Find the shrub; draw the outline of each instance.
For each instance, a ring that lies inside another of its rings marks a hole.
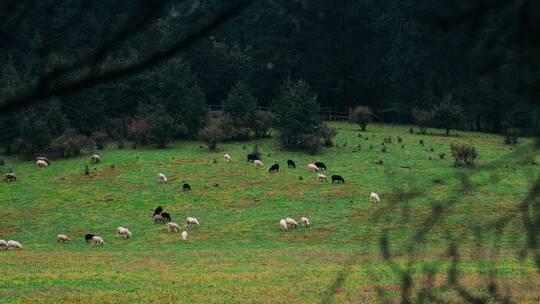
[[[265,111],[256,111],[255,116],[251,124],[251,130],[255,133],[255,137],[259,138],[268,137],[272,122],[273,118],[271,112]]]
[[[433,111],[433,121],[436,126],[446,129],[446,136],[448,136],[451,128],[456,128],[460,126],[463,120],[463,112],[462,108],[458,105],[454,103],[451,95],[447,95],[440,104],[435,107]]]
[[[373,113],[371,109],[369,107],[365,106],[357,106],[352,110],[351,117],[351,122],[353,122],[359,124],[361,128],[361,131],[365,131],[367,127],[367,124],[373,120]]]
[[[510,128],[506,130],[506,134],[504,142],[505,144],[510,145],[516,144],[518,143],[518,139],[520,135],[521,131],[519,129],[515,128]]]
[[[148,143],[149,131],[149,127],[147,123],[144,119],[140,118],[134,118],[128,122],[127,127],[127,131],[128,139],[134,141],[133,148],[135,148],[142,145],[143,146]]]
[[[144,105],[139,105],[138,112],[144,119],[148,126],[147,133],[147,142],[155,144],[159,148],[164,148],[169,141],[172,140],[175,126],[174,120],[163,105],[156,103],[158,104]]]
[[[336,128],[330,127],[323,123],[320,129],[321,133],[321,135],[324,145],[325,146],[329,147],[333,145],[332,141],[335,136],[337,135],[337,131]]]
[[[420,133],[421,134],[425,134],[428,126],[432,124],[433,120],[433,116],[431,112],[423,110],[419,110],[415,109],[412,111],[412,115],[416,125],[419,127]]]
[[[130,120],[125,118],[115,118],[117,119],[112,119],[109,123],[108,131],[109,133],[110,138],[116,142],[118,149],[123,149],[124,147],[124,140],[128,138],[128,131],[127,131]]]
[[[97,132],[93,132],[91,136],[92,139],[96,144],[97,149],[100,150],[104,149],[106,142],[110,139],[108,134],[106,132],[100,131],[95,131]]]
[[[52,140],[50,144],[49,151],[57,157],[61,157],[63,158],[80,155],[80,154],[83,149],[92,148],[94,144],[92,140],[85,136],[80,134],[74,129],[68,129],[64,134]]]
[[[454,158],[454,164],[456,167],[463,166],[467,166],[471,167],[474,166],[474,162],[478,155],[476,150],[473,146],[469,146],[457,144],[452,144],[450,145],[452,157]]]
[[[216,150],[218,141],[219,143],[226,139],[226,137],[222,127],[223,123],[223,117],[209,117],[206,126],[200,130],[198,135],[199,139],[207,144],[208,148],[212,151]]]
[[[301,149],[306,151],[313,155],[317,153],[319,151],[323,144],[322,139],[317,135],[305,134],[307,135],[301,135],[299,139],[299,144]]]

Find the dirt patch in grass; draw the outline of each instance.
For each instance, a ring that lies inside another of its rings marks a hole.
[[[212,163],[212,160],[208,159],[200,158],[178,158],[171,160],[172,165],[173,164],[189,164],[189,163],[193,164],[197,163],[198,164],[207,164]]]

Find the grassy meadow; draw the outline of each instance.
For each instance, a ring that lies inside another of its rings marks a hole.
[[[525,196],[540,167],[530,164],[540,157],[533,149],[533,139],[522,139],[517,147],[504,145],[502,136],[455,131],[451,136],[409,134],[409,126],[373,124],[359,137],[358,126],[345,123],[330,123],[340,130],[334,141],[338,146],[322,150],[317,156],[280,150],[274,139],[258,140],[265,168],[256,169],[245,161],[255,142],[221,144],[217,153],[210,152],[198,142],[179,142],[166,149],[109,149],[99,152],[102,162],[91,167],[88,155],[66,160],[53,160],[49,168],[37,168],[34,162],[8,159],[2,171],[12,168],[19,178],[14,183],[0,183],[0,239],[14,239],[22,243],[25,250],[0,252],[0,303],[194,303],[320,303],[380,303],[386,298],[396,302],[401,293],[399,269],[410,268],[414,277],[421,277],[422,269],[429,266],[440,270],[432,279],[441,298],[453,302],[461,302],[455,291],[447,287],[448,245],[450,239],[458,242],[461,254],[461,284],[481,295],[487,274],[494,273],[505,288],[501,292],[525,303],[540,303],[537,270],[530,258],[519,254],[526,241],[519,213],[514,215],[501,234],[481,229],[504,214],[512,214]],[[190,242],[183,242],[179,234],[168,233],[165,225],[153,224],[152,213],[156,206],[163,206],[180,225],[186,216],[198,217],[201,227],[189,228]],[[449,146],[451,142],[470,143],[477,148],[479,156],[474,169],[453,167]],[[311,227],[281,232],[278,221],[291,216],[297,220],[306,215],[312,223]],[[434,204],[448,204],[441,218],[418,238],[418,228],[430,218]],[[327,166],[328,183],[317,182],[315,174],[307,171],[306,164],[321,159]],[[383,259],[380,242],[384,232],[388,237],[394,266]],[[104,237],[105,246],[89,246],[83,239],[87,232]],[[130,228],[133,239],[121,240],[116,235],[117,226]],[[339,174],[346,179],[345,185],[332,185],[329,178],[331,174]],[[57,244],[56,235],[65,232],[72,240],[69,244]],[[162,172],[170,179],[167,184],[156,184],[156,174]],[[280,164],[280,173],[270,175],[266,169],[275,162]],[[386,153],[381,152],[383,137],[393,138]],[[379,192],[381,199],[379,204],[369,202],[370,192]],[[297,169],[287,169],[286,159],[294,159]],[[182,192],[183,180],[192,186],[192,192]],[[223,163],[223,153],[231,154],[233,163]],[[84,176],[84,164],[90,165],[91,176]],[[423,287],[415,283],[412,296]],[[385,165],[374,165],[374,159],[382,159]],[[403,137],[403,149],[395,136]],[[437,155],[442,152],[447,154],[442,161]],[[429,130],[442,135],[441,130]]]

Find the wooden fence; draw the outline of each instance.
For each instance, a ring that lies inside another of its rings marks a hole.
[[[343,121],[350,120],[352,111],[352,108],[335,108],[323,107],[325,108],[320,108],[319,113],[323,120],[332,121]],[[223,108],[222,105],[209,105],[208,108],[209,112],[222,112]],[[262,111],[267,111],[271,112],[271,107],[257,107],[257,110]]]

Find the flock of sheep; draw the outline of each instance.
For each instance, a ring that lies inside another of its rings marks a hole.
[[[153,217],[155,223],[167,223],[167,228],[169,232],[176,233],[180,232],[180,227],[177,223],[173,222],[169,213],[163,212],[163,208],[160,206],[155,209]],[[282,231],[286,231],[297,228],[300,225],[292,218],[280,219],[279,224]],[[13,240],[6,241],[0,239],[0,250],[6,250],[11,249],[18,250],[22,250],[23,246],[18,242]],[[104,245],[104,241],[102,237],[92,234],[85,234],[85,241],[93,245]],[[317,162],[308,164],[307,169],[311,172],[319,172],[327,169],[324,163],[317,161]],[[127,228],[118,226],[117,231],[118,238],[128,239],[132,238],[132,232]],[[258,155],[248,153],[247,158],[248,162],[252,162],[255,167],[262,167],[263,164]],[[36,157],[36,165],[39,167],[47,167],[51,164],[46,157]],[[187,217],[185,221],[185,227],[201,225],[197,218],[191,217]],[[65,243],[71,240],[66,234],[59,234],[56,242]],[[345,180],[339,175],[331,175],[332,183],[345,183]],[[157,183],[167,183],[168,180],[164,173],[158,173],[157,178]],[[16,175],[10,172],[5,175],[5,182],[16,181]],[[302,227],[310,227],[310,222],[307,217],[302,216],[300,220]],[[380,202],[379,194],[371,192],[370,201],[376,203]],[[91,157],[91,164],[98,164],[101,160],[100,155],[94,154]],[[269,169],[269,173],[275,173],[279,172],[279,164],[274,164]],[[327,178],[325,174],[317,173],[317,180],[321,182],[326,182]],[[184,230],[181,234],[182,241],[188,241],[188,232]],[[232,158],[230,154],[224,154],[224,161],[227,163],[232,162]],[[296,168],[296,163],[292,160],[287,161],[288,168]],[[190,184],[184,183],[183,190],[191,190]]]

